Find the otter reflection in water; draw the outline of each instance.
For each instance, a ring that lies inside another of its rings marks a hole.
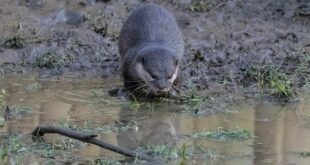
[[[136,148],[140,146],[151,145],[164,145],[173,146],[176,144],[178,128],[179,123],[178,117],[175,113],[177,110],[176,106],[158,105],[154,105],[154,111],[148,111],[149,107],[146,105],[140,107],[134,114],[133,112],[134,110],[129,107],[123,107],[120,115],[120,120],[126,124],[127,124],[133,121],[137,121],[137,129],[131,129],[125,132],[119,132],[117,136],[117,140],[119,145],[129,148]]]

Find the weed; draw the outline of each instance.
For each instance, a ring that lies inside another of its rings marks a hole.
[[[7,159],[8,155],[8,151],[7,146],[0,146],[0,165],[8,164],[8,157]]]
[[[33,65],[34,67],[43,68],[49,68],[49,69],[53,68],[66,67],[70,65],[75,59],[74,56],[70,55],[62,56],[53,52],[47,52],[40,57],[36,58],[36,60],[34,64]]]
[[[38,43],[42,43],[42,42],[47,40],[49,39],[48,37],[36,36],[30,36],[14,35],[15,36],[11,36],[5,37],[0,39],[0,47],[11,49],[20,49],[32,44]]]
[[[303,157],[310,157],[310,152],[302,152],[299,154]]]
[[[194,88],[191,89],[186,92],[185,93],[184,95],[180,97],[180,101],[183,103],[193,106],[194,106],[201,103],[205,101],[205,100],[202,96],[198,94],[198,91]]]
[[[220,1],[203,0],[192,0],[190,8],[191,11],[196,12],[207,12],[213,9],[215,9],[222,5],[223,3]]]
[[[132,100],[130,102],[130,108],[136,110],[140,108],[142,104],[143,106],[143,103],[141,103],[136,99]]]
[[[27,91],[32,92],[37,91],[42,88],[42,86],[39,82],[35,82],[31,84],[28,84],[26,87],[26,89]]]
[[[265,65],[267,66],[259,67],[254,67],[247,73],[250,77],[251,78],[258,82],[259,85],[264,87],[271,88],[271,94],[285,99],[287,101],[292,99],[296,94],[295,88],[293,86],[292,80],[289,79],[287,74],[282,72],[281,73],[279,69],[274,66],[270,65]]]
[[[89,163],[92,165],[120,165],[122,164],[118,161],[110,160],[101,159],[97,159]]]
[[[224,129],[221,127],[219,127],[218,130],[214,131],[207,131],[195,133],[193,135],[194,138],[203,137],[205,137],[215,139],[227,139],[240,140],[244,140],[255,137],[253,131],[250,131],[238,128],[234,130],[230,130]]]
[[[155,156],[159,156],[163,158],[168,160],[181,158],[184,159],[192,157],[193,152],[193,148],[191,147],[187,147],[184,143],[182,146],[178,148],[179,147],[169,147],[166,145],[149,145],[142,147],[146,152],[148,154]]]
[[[22,144],[23,140],[21,136],[14,135],[10,135],[12,136],[9,136],[7,146],[8,151],[11,153],[19,153],[25,151],[26,149],[23,143]]]

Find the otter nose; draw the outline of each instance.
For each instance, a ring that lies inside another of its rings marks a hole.
[[[157,87],[159,90],[163,90],[168,89],[166,88],[170,85],[169,84],[166,80],[162,79],[161,79],[159,81],[158,79]]]

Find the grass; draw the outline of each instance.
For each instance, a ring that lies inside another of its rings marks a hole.
[[[52,69],[53,68],[66,67],[70,65],[75,60],[74,56],[68,54],[63,56],[58,54],[54,52],[48,52],[44,54],[41,57],[37,57],[35,62],[33,65],[33,67],[44,68]]]
[[[204,137],[214,139],[219,139],[224,140],[228,139],[235,140],[246,140],[252,138],[256,137],[255,136],[253,131],[249,131],[244,129],[240,129],[240,128],[228,130],[229,129],[224,129],[220,127],[218,130],[212,131],[206,131],[194,133],[193,136],[195,138]]]
[[[280,71],[276,66],[270,65],[264,65],[266,66],[258,67],[254,67],[248,71],[247,75],[259,84],[259,86],[265,87],[271,89],[271,94],[280,98],[282,98],[287,101],[291,100],[292,98],[296,96],[296,91],[294,87],[293,82],[288,76],[286,73]]]
[[[120,165],[122,164],[118,161],[111,160],[101,159],[97,159],[95,160],[90,162],[89,164],[92,165]]]
[[[306,151],[307,152],[300,152],[300,156],[305,157],[310,157],[310,152]]]
[[[138,126],[138,122],[133,120],[128,122],[129,123],[120,123],[122,122],[112,124],[110,125],[101,123],[100,125],[92,123],[91,122],[90,120],[86,120],[82,126],[80,126],[75,123],[71,122],[70,116],[66,118],[68,119],[60,121],[54,124],[53,123],[50,125],[58,126],[64,128],[69,128],[80,132],[89,133],[101,133],[103,134],[110,133],[125,132],[131,130],[135,130]]]
[[[0,47],[6,48],[9,49],[20,49],[25,47],[31,45],[44,42],[45,41],[49,40],[49,37],[39,36],[35,36],[17,35],[11,35],[13,36],[9,36],[1,38],[0,39]]]
[[[221,1],[204,0],[192,0],[191,3],[190,10],[194,12],[207,12],[213,9],[215,9],[219,7],[223,4]]]
[[[205,98],[199,94],[198,95],[198,90],[194,88],[191,89],[190,88],[187,92],[186,91],[184,95],[179,98],[181,99],[179,99],[181,103],[183,103],[193,106],[197,105],[205,101]]]
[[[5,89],[2,89],[0,92],[0,112],[2,112],[5,108],[6,104],[5,101],[5,97],[6,93]]]
[[[163,158],[167,160],[178,159],[187,159],[191,157],[192,157],[193,152],[193,148],[191,147],[189,147],[184,144],[179,147],[169,147],[166,145],[149,145],[142,147],[145,152],[150,155]]]

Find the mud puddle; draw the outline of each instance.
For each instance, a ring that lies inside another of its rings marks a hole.
[[[108,96],[108,91],[117,85],[121,86],[121,82],[117,79],[105,82],[98,79],[75,81],[66,79],[50,81],[18,76],[0,80],[1,92],[5,102],[12,110],[11,119],[5,122],[0,130],[1,154],[5,153],[2,162],[9,162],[9,164],[42,164],[75,163],[80,164],[103,163],[118,164],[127,162],[139,165],[140,161],[126,160],[122,156],[95,146],[76,141],[57,135],[44,135],[45,142],[33,142],[30,134],[37,125],[53,125],[77,129],[83,132],[96,132],[103,141],[135,150],[140,150],[147,153],[167,160],[167,164],[240,164],[310,164],[310,143],[309,139],[310,133],[310,106],[306,99],[297,103],[285,104],[260,103],[254,104],[233,105],[225,109],[225,113],[210,115],[197,115],[185,112],[189,105],[169,103],[165,102],[152,103],[128,101]]]

